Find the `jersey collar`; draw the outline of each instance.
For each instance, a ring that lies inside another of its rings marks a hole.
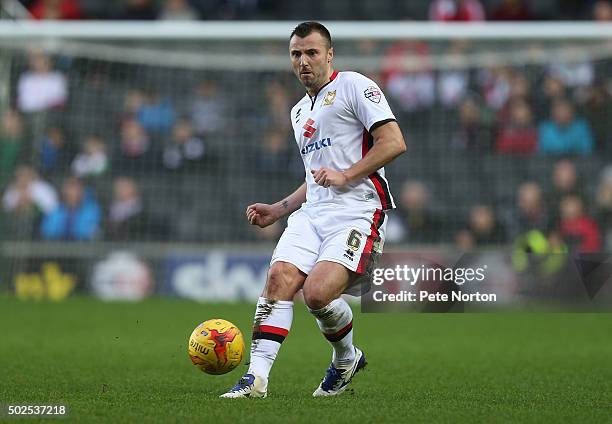
[[[306,93],[308,97],[311,101],[311,110],[312,110],[316,101],[316,99],[321,90],[335,80],[339,73],[339,72],[340,71],[334,70],[331,75],[328,82],[326,83],[322,86],[320,88],[315,95],[311,97],[310,94]]]

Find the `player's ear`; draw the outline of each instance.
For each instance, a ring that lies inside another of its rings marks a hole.
[[[334,52],[333,47],[330,47],[327,53],[328,64],[329,62],[330,64],[333,58]]]

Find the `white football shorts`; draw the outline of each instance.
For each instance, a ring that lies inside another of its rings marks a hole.
[[[304,273],[309,274],[315,264],[321,261],[330,261],[344,265],[348,269],[362,275],[367,274],[375,258],[382,253],[385,236],[386,222],[384,210],[372,208],[357,210],[341,206],[330,205],[310,207],[304,205],[289,217],[287,227],[281,236],[272,256],[271,264],[280,261],[291,263]]]

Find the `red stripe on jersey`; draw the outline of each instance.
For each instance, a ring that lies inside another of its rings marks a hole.
[[[288,330],[283,328],[265,325],[260,325],[253,328],[253,332],[264,332],[276,334],[285,337],[287,337],[289,331]]]
[[[335,70],[334,70],[330,77],[329,81],[333,81],[337,76],[339,73],[339,71]]]
[[[374,242],[379,236],[378,228],[380,228],[382,222],[381,219],[384,215],[382,209],[376,209],[373,216],[373,221],[371,225],[371,230],[370,234],[367,238],[366,244],[360,258],[356,273],[361,274],[364,272],[367,265],[367,262],[371,253],[373,244]]]
[[[377,193],[380,199],[382,208],[384,210],[392,209],[393,207],[392,199],[389,191],[387,181],[376,172],[368,176],[374,185]],[[365,157],[373,145],[373,139],[370,133],[364,127],[362,135],[362,157]]]
[[[362,137],[362,157],[366,157],[365,156],[373,146],[374,142],[373,138],[367,129],[364,126]]]
[[[369,142],[368,144],[369,139],[369,135],[368,131],[364,128],[363,130],[362,141],[362,158],[366,156],[366,155],[369,150]]]
[[[385,195],[385,201],[388,208],[388,209],[392,209],[394,207],[393,202],[393,200],[390,193],[388,183],[385,178],[381,176],[377,171],[375,174],[374,172],[374,178],[376,178],[379,182],[383,189],[383,191]],[[385,210],[387,209],[382,208]]]
[[[391,208],[390,199],[388,199],[387,195],[377,173],[369,175],[369,178],[375,186],[376,190],[381,202],[382,210],[386,210]]]

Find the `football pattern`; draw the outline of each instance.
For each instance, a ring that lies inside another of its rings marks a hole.
[[[244,347],[244,339],[240,330],[233,324],[227,320],[219,319],[212,319],[202,323],[195,328],[190,336],[188,348],[188,353],[192,363],[206,373],[216,375],[224,374],[236,368],[242,362]]]

